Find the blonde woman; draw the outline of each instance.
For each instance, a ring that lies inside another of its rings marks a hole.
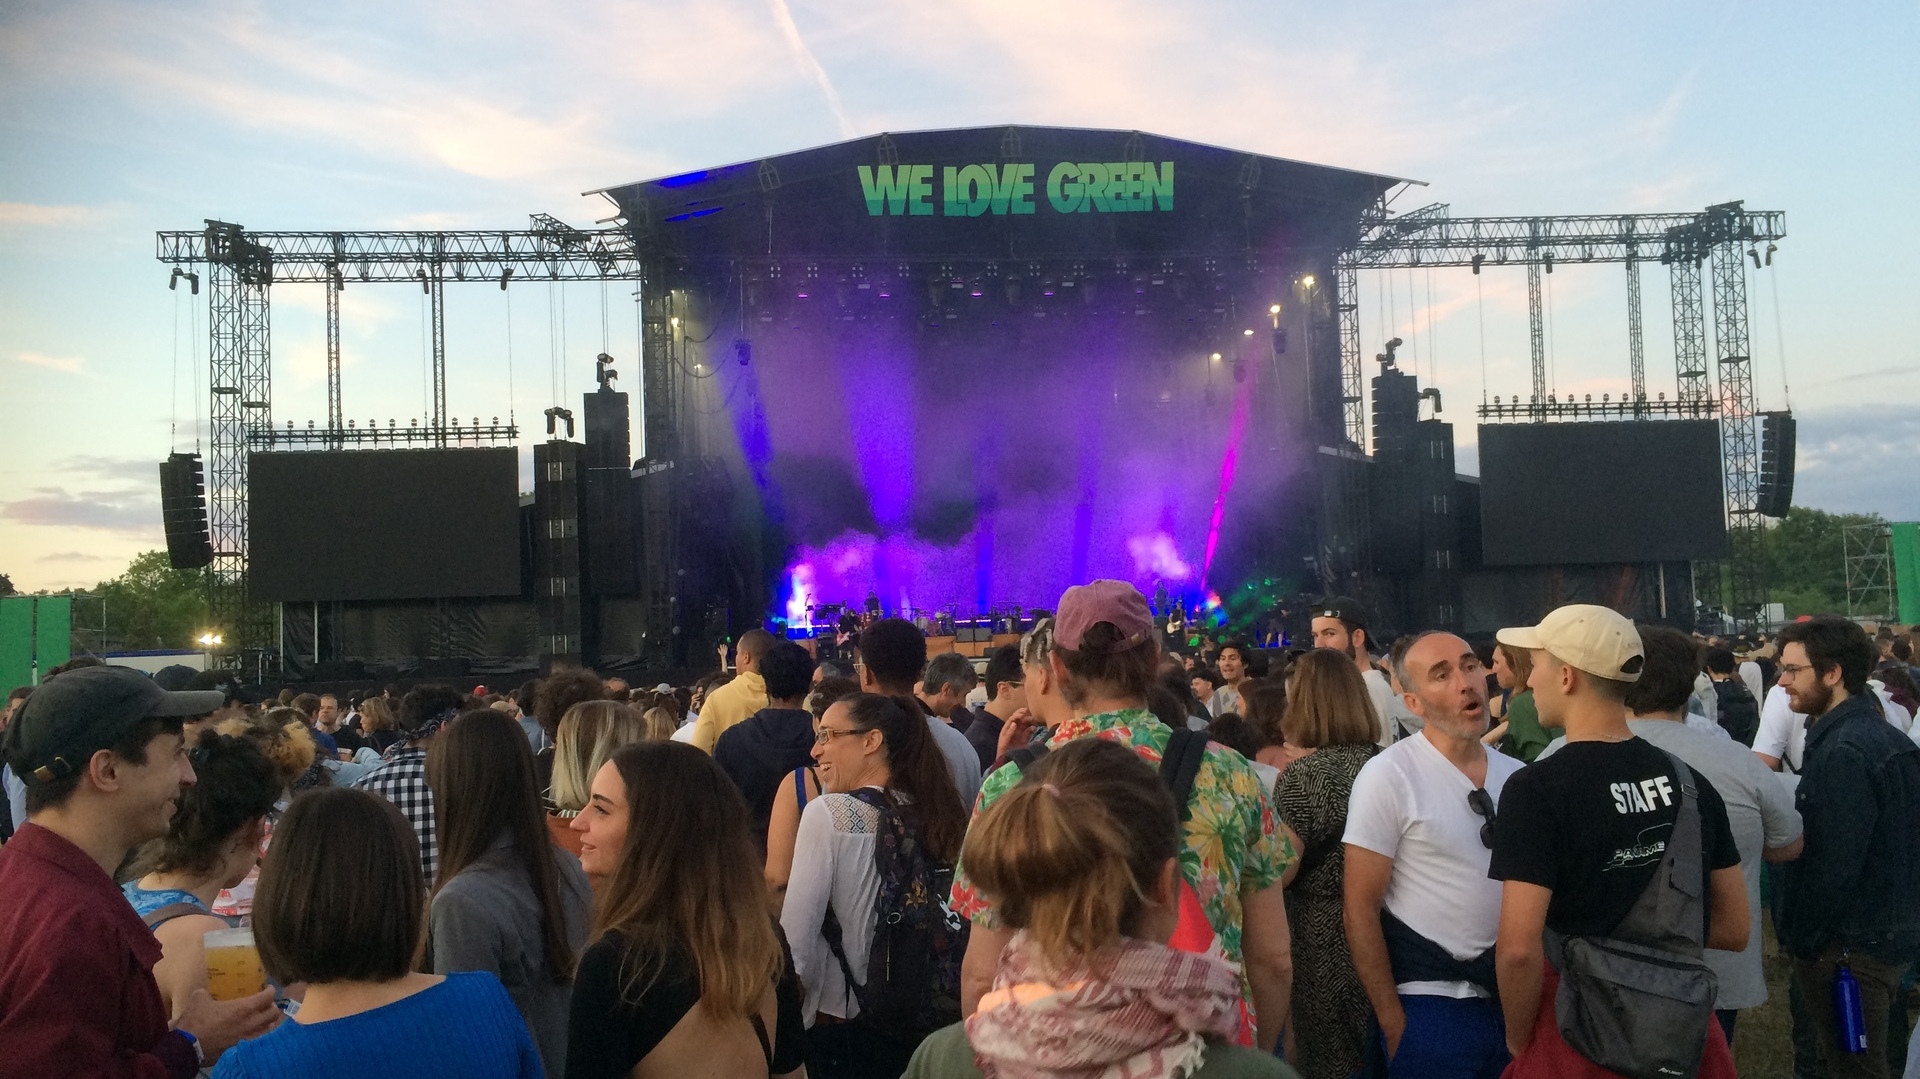
[[[622,746],[655,739],[645,718],[625,703],[603,700],[577,702],[564,713],[558,725],[549,798],[551,810],[547,815],[547,826],[555,844],[575,854],[580,854],[579,833],[570,828],[574,819],[587,805],[591,796],[591,784],[600,767]]]

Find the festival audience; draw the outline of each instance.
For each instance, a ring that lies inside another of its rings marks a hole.
[[[970,659],[955,652],[946,652],[933,656],[926,664],[917,695],[928,714],[945,718],[955,729],[964,732],[972,723],[972,713],[966,706],[966,700],[980,680]]]
[[[430,895],[426,937],[427,969],[436,974],[485,970],[500,980],[532,1035],[547,1074],[558,1074],[565,1064],[569,988],[575,960],[584,942],[593,899],[578,859],[550,843],[533,775],[531,750],[517,721],[489,708],[465,712],[434,741],[426,758],[426,775],[435,799],[441,879]]]
[[[625,746],[595,774],[590,805],[574,823],[583,832],[582,863],[588,872],[604,878],[587,947],[580,957],[571,1000],[565,1079],[625,1079],[630,1076],[782,1076],[801,1072],[806,1053],[798,987],[776,925],[767,911],[742,798],[709,755],[671,741]]]
[[[1920,955],[1920,747],[1885,723],[1866,682],[1873,660],[1872,644],[1858,625],[1833,615],[1787,625],[1780,633],[1779,679],[1794,712],[1811,718],[1796,801],[1806,823],[1804,856],[1787,867],[1779,925],[1781,944],[1794,960],[1794,978],[1821,1033],[1821,1051],[1831,1075],[1885,1077],[1888,1063],[1873,1037],[1886,1029],[1889,1010],[1903,993],[1902,978]],[[1858,988],[1869,1043],[1866,1053],[1840,1053],[1831,987],[1840,968],[1849,968]]]
[[[865,692],[909,699],[925,714],[942,755],[946,758],[956,789],[964,804],[971,805],[981,785],[981,765],[970,741],[942,715],[935,715],[915,693],[927,664],[926,636],[910,622],[900,619],[881,619],[868,626],[859,637],[861,689]]]
[[[571,825],[590,800],[592,781],[606,761],[622,746],[648,741],[646,726],[627,704],[603,700],[587,700],[571,706],[558,725],[552,756],[551,785],[546,823],[554,844],[573,854],[580,854],[579,833]]]
[[[1214,713],[1206,704],[1224,683],[1224,679],[1216,672],[1210,670],[1203,666],[1195,666],[1188,672],[1190,689],[1195,698],[1200,701],[1207,717],[1212,717]]]
[[[242,1038],[260,1035],[281,1018],[269,992],[217,1003],[199,987],[169,1009],[153,976],[164,948],[112,880],[131,849],[166,835],[182,790],[196,779],[181,733],[183,719],[220,708],[220,693],[166,692],[140,671],[99,665],[62,672],[39,685],[11,722],[3,750],[9,767],[26,783],[25,820],[0,856],[0,976],[0,1065],[17,1076],[138,1075],[187,1079]]]
[[[1344,838],[1344,926],[1357,975],[1373,1007],[1378,1033],[1372,1045],[1390,1076],[1494,1077],[1508,1062],[1495,979],[1494,946],[1500,915],[1500,887],[1488,879],[1490,824],[1520,763],[1487,748],[1481,741],[1488,727],[1486,673],[1468,643],[1451,633],[1432,631],[1416,636],[1402,654],[1394,675],[1406,690],[1405,705],[1422,721],[1420,732],[1392,744],[1362,766],[1353,782]],[[1303,656],[1294,696],[1302,697],[1318,662]],[[1344,704],[1351,709],[1350,682]]]
[[[1240,755],[1219,746],[1206,746],[1192,778],[1184,819],[1187,842],[1180,861],[1183,879],[1193,891],[1205,926],[1192,926],[1194,936],[1211,937],[1229,961],[1243,964],[1243,988],[1262,1048],[1273,1049],[1289,1019],[1292,973],[1281,881],[1295,855],[1254,771]],[[1065,592],[1044,655],[1048,673],[1037,682],[1033,665],[1027,668],[1028,707],[1051,728],[1045,747],[1054,751],[1077,738],[1096,737],[1118,742],[1158,765],[1175,733],[1145,710],[1146,696],[1158,666],[1158,647],[1151,614],[1141,593],[1121,581],[1097,581]],[[956,870],[951,907],[974,922],[963,973],[963,1012],[970,1014],[991,984],[1001,951],[1011,936],[991,900],[980,894],[963,865]],[[1020,781],[1023,766],[1014,761],[996,769],[983,788],[975,813],[982,813]],[[1042,648],[1033,640],[1022,654],[1033,658]],[[1061,710],[1047,700],[1057,693],[1065,707]]]
[[[813,755],[826,794],[810,802],[802,814],[781,918],[806,995],[806,1015],[842,1021],[816,1023],[811,1044],[817,1066],[824,1075],[899,1076],[921,1037],[958,1017],[959,964],[965,933],[958,929],[949,954],[930,950],[935,942],[900,927],[892,917],[917,893],[923,907],[949,885],[967,825],[967,813],[925,719],[909,700],[864,693],[835,703],[821,719]],[[929,991],[955,1002],[955,1012],[921,1028],[870,1017],[892,986],[870,984],[874,969],[928,970]]]
[[[1383,747],[1391,745],[1402,731],[1410,731],[1416,719],[1393,689],[1385,673],[1374,666],[1370,650],[1372,639],[1367,629],[1367,612],[1357,601],[1347,597],[1330,597],[1313,608],[1310,626],[1313,646],[1320,648],[1330,648],[1347,655],[1365,680],[1376,717],[1376,743]]]
[[[1499,721],[1482,740],[1507,755],[1530,764],[1553,737],[1541,726],[1531,690],[1527,685],[1531,672],[1531,660],[1527,651],[1496,642],[1492,650],[1492,672],[1501,692],[1498,709],[1493,707],[1493,700],[1489,700],[1490,710]]]
[[[781,912],[790,875],[800,820],[808,802],[819,796],[823,788],[812,758],[813,733],[829,708],[838,701],[860,694],[858,683],[851,678],[834,677],[819,680],[808,699],[808,710],[813,722],[809,732],[808,758],[805,764],[795,767],[782,781],[771,807],[766,837],[767,858],[764,867],[764,877],[769,890],[769,901],[776,918]]]
[[[815,666],[804,648],[789,641],[779,641],[759,658],[758,665],[769,703],[748,719],[722,732],[712,751],[715,761],[739,789],[749,808],[749,831],[763,863],[766,859],[769,821],[782,782],[811,763],[815,740],[813,716],[803,707]]]
[[[1276,788],[1275,809],[1300,843],[1298,870],[1286,890],[1288,921],[1292,935],[1295,978],[1294,1015],[1297,1046],[1296,1065],[1306,1079],[1342,1079],[1362,1063],[1370,1028],[1368,996],[1356,975],[1344,925],[1345,845],[1350,795],[1359,772],[1380,750],[1374,743],[1376,728],[1364,683],[1346,656],[1320,648],[1295,660],[1293,691],[1280,724],[1289,760]],[[1251,696],[1255,703],[1278,687],[1264,687]]]
[[[1703,947],[1739,951],[1749,944],[1749,911],[1737,848],[1720,795],[1706,776],[1633,732],[1624,699],[1646,666],[1639,633],[1623,615],[1595,605],[1568,605],[1549,613],[1537,626],[1500,630],[1498,641],[1532,652],[1530,683],[1543,726],[1565,729],[1565,746],[1512,777],[1489,825],[1494,853],[1488,875],[1502,883],[1497,964],[1506,1046],[1515,1058],[1507,1079],[1606,1078],[1627,1053],[1666,1074],[1693,1072],[1704,1079],[1734,1079],[1724,1028],[1712,1018],[1711,978],[1702,961]],[[1612,1016],[1630,1035],[1595,1036],[1593,1023],[1562,1030],[1567,1017],[1608,1011],[1609,1000],[1597,999],[1605,983],[1586,960],[1577,968],[1585,975],[1563,988],[1562,971],[1573,958],[1602,953],[1614,940],[1655,951],[1666,978],[1694,968],[1702,975],[1658,1003],[1657,1029],[1644,1009]]]
[[[425,763],[429,747],[442,729],[460,713],[461,695],[443,685],[421,685],[409,690],[401,700],[395,726],[405,740],[395,743],[384,755],[384,763],[363,776],[352,786],[378,794],[396,806],[414,829],[422,872],[430,887],[437,877],[438,849],[432,790],[426,778]]]
[[[707,693],[700,706],[690,743],[710,754],[722,733],[768,706],[768,695],[759,663],[776,641],[766,630],[754,629],[742,634],[736,646],[736,674],[731,680]]]
[[[1216,717],[1231,713],[1244,715],[1245,709],[1242,688],[1249,675],[1246,645],[1237,641],[1229,641],[1221,645],[1216,661],[1217,668],[1222,683],[1206,703],[1209,714]]]
[[[182,790],[166,835],[140,848],[135,855],[134,879],[122,886],[123,893],[162,946],[162,958],[152,971],[171,1018],[177,1018],[195,989],[206,989],[209,977],[201,940],[206,933],[232,927],[236,922],[214,913],[214,904],[221,891],[239,885],[257,865],[267,822],[286,786],[277,768],[252,741],[207,731],[187,753],[196,775],[196,783]]]
[[[391,702],[384,697],[374,696],[363,700],[358,707],[361,729],[365,736],[367,745],[377,753],[384,755],[401,737],[396,725]]]
[[[543,792],[550,788],[560,723],[573,706],[581,702],[606,700],[605,684],[593,671],[576,668],[555,669],[540,681],[534,695],[534,714],[547,743],[546,747],[535,754],[534,763],[536,781]]]
[[[1705,667],[1717,699],[1717,717],[1719,724],[1740,747],[1750,749],[1758,732],[1759,722],[1759,705],[1757,697],[1749,688],[1742,673],[1737,671],[1734,654],[1724,647],[1709,648],[1704,656]],[[1741,671],[1752,664],[1740,664]]]
[[[331,787],[295,798],[276,828],[276,838],[263,863],[252,925],[265,974],[281,984],[306,983],[299,1012],[269,1034],[231,1048],[214,1070],[215,1079],[298,1075],[312,1079],[359,1076],[371,1070],[418,1079],[476,1079],[501,1076],[537,1077],[543,1073],[538,1052],[509,995],[491,972],[432,974],[411,971],[421,947],[427,897],[413,825],[389,802],[366,791]]]
[[[999,735],[1005,724],[1026,708],[1023,673],[1018,644],[1006,644],[996,648],[989,654],[984,677],[988,699],[985,705],[972,711],[969,723],[963,732],[979,757],[982,771],[990,769],[997,755]]]
[[[1284,718],[1288,709],[1289,688],[1281,681],[1262,681],[1245,692],[1245,717],[1253,728],[1259,742],[1259,751],[1250,759],[1278,770],[1283,770],[1298,755],[1288,750]]]
[[[1103,738],[1084,738],[1053,751],[977,817],[966,839],[965,855],[975,886],[1012,935],[973,1018],[936,1032],[920,1045],[906,1073],[909,1079],[971,1079],[987,1074],[1051,1077],[1109,1075],[1145,1079],[1290,1077],[1293,1071],[1273,1056],[1234,1044],[1240,1026],[1241,988],[1236,971],[1216,954],[1198,954],[1167,946],[1179,923],[1184,879],[1182,821],[1165,785],[1141,756]]]
[[[1707,950],[1703,958],[1719,980],[1715,1011],[1730,1044],[1738,1011],[1764,1004],[1768,996],[1763,972],[1760,879],[1762,862],[1789,862],[1803,849],[1802,823],[1790,793],[1744,744],[1686,725],[1685,708],[1692,689],[1696,645],[1692,638],[1668,627],[1641,625],[1637,627],[1645,662],[1637,678],[1624,693],[1629,729],[1637,737],[1673,755],[1705,779],[1721,797],[1740,859],[1747,896],[1750,931],[1745,948],[1734,951]],[[1541,752],[1539,759],[1549,758],[1567,744],[1559,737]]]

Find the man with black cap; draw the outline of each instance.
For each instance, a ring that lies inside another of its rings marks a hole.
[[[166,834],[181,788],[195,779],[181,734],[183,718],[210,713],[223,703],[219,693],[168,692],[139,670],[99,665],[67,671],[37,688],[8,731],[3,756],[27,785],[27,822],[0,854],[0,943],[0,1070],[8,1075],[167,1076],[185,1079],[238,1040],[263,1034],[280,1019],[271,990],[232,1002],[214,1002],[203,988],[190,995],[171,1023],[151,970],[162,956],[158,942],[115,885],[112,876],[133,848]]]
[[[1402,734],[1418,729],[1419,722],[1405,706],[1384,673],[1374,666],[1370,650],[1371,640],[1367,627],[1367,611],[1351,597],[1337,596],[1327,598],[1314,606],[1311,613],[1311,631],[1313,647],[1333,649],[1347,655],[1354,662],[1366,685],[1378,726],[1377,744],[1383,747],[1390,745]]]
[[[1674,969],[1701,963],[1702,948],[1739,951],[1748,944],[1749,916],[1739,854],[1721,797],[1704,776],[1634,733],[1628,724],[1626,697],[1645,665],[1642,641],[1632,621],[1609,608],[1584,604],[1558,607],[1535,626],[1499,631],[1499,643],[1530,650],[1533,666],[1529,681],[1543,726],[1564,728],[1566,743],[1558,752],[1521,770],[1508,781],[1492,822],[1491,878],[1504,882],[1495,962],[1509,1048],[1515,1057],[1509,1079],[1614,1076],[1563,1037],[1563,1020],[1580,1012],[1558,999],[1564,962],[1609,948],[1615,940],[1672,955]],[[1721,1026],[1712,1020],[1711,994],[1685,1037],[1705,1043],[1693,1070],[1701,1079],[1734,1079],[1732,1060]],[[1641,1050],[1633,1017],[1627,1016],[1622,1044],[1588,1043],[1585,1052]],[[1672,887],[1649,890],[1663,879]]]

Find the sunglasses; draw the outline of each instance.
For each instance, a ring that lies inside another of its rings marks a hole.
[[[1492,829],[1496,815],[1496,806],[1490,794],[1483,788],[1476,788],[1467,794],[1467,800],[1470,808],[1484,819],[1479,834],[1480,841],[1490,851],[1493,847]]]

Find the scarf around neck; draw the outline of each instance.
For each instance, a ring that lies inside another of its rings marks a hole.
[[[987,1079],[1175,1079],[1192,1074],[1204,1061],[1208,1038],[1232,1040],[1239,1022],[1241,990],[1236,966],[1217,956],[1178,951],[1150,942],[1128,939],[1071,971],[1042,974],[1037,952],[1022,931],[1003,953],[994,981],[994,990],[966,1023],[967,1038]]]

